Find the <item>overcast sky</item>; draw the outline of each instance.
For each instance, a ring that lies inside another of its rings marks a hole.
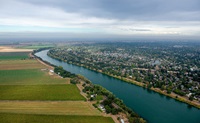
[[[38,35],[42,37],[48,37],[50,33],[52,37],[89,37],[95,38],[104,37],[132,37],[130,38],[139,37],[196,37],[198,38],[200,34],[200,0],[0,0],[0,38],[15,37],[34,37]]]

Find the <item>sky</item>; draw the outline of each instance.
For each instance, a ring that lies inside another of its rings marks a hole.
[[[34,38],[38,37],[43,38],[61,38],[65,39],[70,38],[83,38],[85,39],[90,38],[94,39],[97,38],[107,39],[106,38],[120,39],[127,38],[131,39],[144,38],[171,38],[182,39],[186,38],[190,39],[199,39],[200,35],[200,0],[0,0],[0,39],[15,38]]]

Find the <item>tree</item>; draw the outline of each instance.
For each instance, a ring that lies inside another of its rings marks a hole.
[[[171,88],[168,87],[167,89],[167,93],[170,94],[171,94],[171,90],[172,92]]]
[[[141,82],[141,78],[140,77],[136,77],[136,81]]]
[[[111,108],[107,105],[105,107],[107,113],[110,113],[111,112]]]
[[[191,101],[195,98],[191,95],[190,97],[189,97],[190,102]]]
[[[149,89],[153,86],[151,84],[148,84],[147,88]]]
[[[165,90],[165,86],[163,84],[161,87],[161,90]]]

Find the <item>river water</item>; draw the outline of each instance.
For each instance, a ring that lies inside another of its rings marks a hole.
[[[196,108],[187,105],[187,104],[177,101],[173,99],[157,93],[132,84],[127,83],[109,76],[81,67],[63,62],[52,58],[48,56],[47,55],[48,50],[45,50],[40,52],[36,53],[37,56],[48,62],[57,66],[61,66],[66,70],[76,74],[80,74],[84,76],[89,79],[92,83],[101,85],[111,92],[123,101],[126,105],[132,109],[137,113],[148,121],[148,123],[200,123],[200,110]]]

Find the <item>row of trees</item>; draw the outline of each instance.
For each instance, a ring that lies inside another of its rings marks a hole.
[[[60,67],[55,67],[54,70],[55,73],[63,77],[64,78],[68,77],[71,78],[77,77],[78,76],[70,72],[63,69],[63,67],[59,66]]]
[[[83,92],[90,94],[88,95],[95,94],[99,96],[100,95],[104,97],[103,101],[101,102],[102,106],[103,104],[106,110],[106,113],[110,113],[114,115],[120,113],[118,112],[122,112],[124,113],[128,116],[129,120],[130,123],[146,123],[146,121],[144,120],[137,114],[131,109],[126,106],[123,102],[123,101],[118,98],[110,92],[104,88],[98,85],[89,84],[89,86],[87,83],[87,86],[83,85],[84,87]],[[91,100],[95,100],[95,96],[94,99]],[[98,105],[94,106],[97,107],[97,106]]]
[[[95,85],[93,84],[87,79],[83,76],[74,74],[63,69],[63,67],[59,66],[60,67],[55,67],[54,70],[55,73],[63,77],[63,78],[67,77],[71,78],[70,81],[70,83],[75,84],[82,82],[84,82],[84,84],[82,85],[84,88],[82,91],[88,94],[90,98],[91,101],[96,99],[97,96],[91,98],[90,95],[92,94],[97,95],[103,97],[104,97],[104,100],[102,97],[101,100],[103,99],[103,101],[100,103],[105,106],[106,112],[106,113],[110,113],[114,115],[119,113],[120,112],[124,112],[128,116],[130,123],[136,123],[134,122],[141,123],[146,123],[146,121],[144,120],[132,110],[126,106],[123,102],[123,101],[118,98],[117,98],[110,92],[104,88],[98,85]]]

